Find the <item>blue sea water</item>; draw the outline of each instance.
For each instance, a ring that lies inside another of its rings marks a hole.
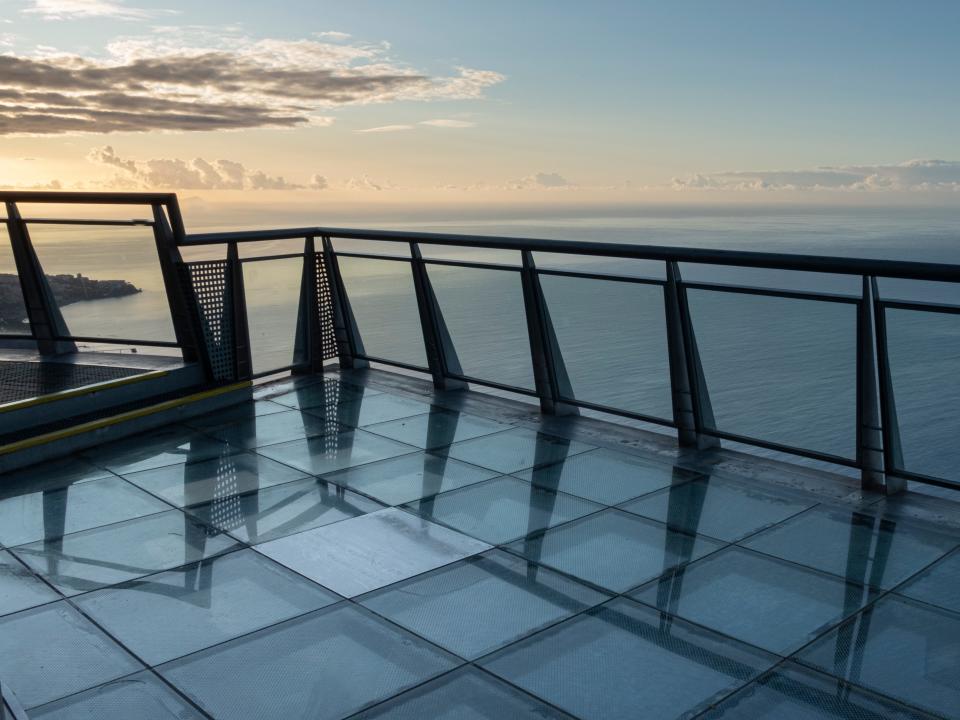
[[[717,425],[725,431],[850,458],[855,450],[856,320],[854,305],[690,290],[691,311]],[[379,221],[374,225],[400,229],[898,259],[960,263],[960,209],[753,209],[665,209],[602,217],[512,217],[459,222],[429,220]],[[542,282],[574,393],[581,399],[664,418],[671,416],[662,289],[654,285],[543,275]],[[889,349],[905,464],[913,471],[960,481],[960,373],[960,316],[889,309]],[[118,231],[34,231],[34,239],[47,273],[79,272],[92,277],[129,279],[145,291],[137,296],[67,306],[63,313],[74,334],[130,338],[171,339],[172,335],[150,236],[123,228]],[[533,388],[518,272],[510,269],[482,270],[434,265],[429,272],[466,375]],[[368,355],[419,365],[426,364],[408,263],[343,257],[340,265]],[[290,363],[300,276],[298,259],[247,263],[244,268],[255,364],[260,371]],[[859,295],[860,278],[683,265],[685,280],[734,283]],[[538,266],[582,269],[625,276],[664,278],[662,264],[564,256],[537,257]],[[882,280],[881,296],[960,304],[960,287],[946,284]],[[424,256],[475,260],[517,266],[518,254],[423,246]],[[406,248],[385,244],[340,242],[338,249],[403,254]],[[277,242],[249,249],[247,255],[297,251],[297,244]],[[360,217],[339,225],[374,226]],[[0,273],[8,261],[0,253]]]

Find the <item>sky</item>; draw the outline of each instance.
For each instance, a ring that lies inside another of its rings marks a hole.
[[[270,0],[0,0],[0,187],[174,191],[211,203],[265,203],[477,206],[533,203],[572,206],[656,203],[799,203],[960,205],[960,4],[954,1],[631,0],[484,0]]]

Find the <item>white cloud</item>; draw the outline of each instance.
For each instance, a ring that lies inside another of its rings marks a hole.
[[[406,131],[414,129],[414,126],[405,124],[397,124],[393,125],[380,126],[358,130],[355,132],[362,133],[386,133]]]
[[[823,167],[806,170],[744,171],[697,174],[673,179],[673,187],[678,190],[767,191],[832,191],[836,192],[919,191],[960,191],[960,161],[930,160],[913,160],[894,165],[875,165]]]
[[[154,190],[162,189],[183,190],[279,190],[302,189],[302,186],[287,181],[281,176],[270,176],[260,170],[248,170],[242,163],[224,159],[209,161],[199,157],[189,161],[173,158],[161,158],[139,161],[118,156],[111,145],[92,149],[87,158],[94,163],[114,168],[118,171],[110,184],[115,187]]]
[[[311,189],[318,190],[324,190],[328,188],[329,184],[328,180],[325,176],[318,174],[314,174],[311,178],[309,186]]]
[[[417,124],[434,127],[449,128],[471,128],[476,126],[475,122],[453,119],[433,119],[421,121]]]
[[[349,39],[352,37],[349,33],[337,31],[324,31],[316,33],[316,36],[327,39],[339,41],[344,41]]]
[[[30,5],[22,11],[26,14],[33,14],[41,16],[44,20],[66,20],[96,18],[111,18],[123,20],[143,20],[176,12],[171,10],[150,10],[125,6],[122,0],[115,1],[109,0],[31,0]]]
[[[188,28],[178,34],[162,29],[147,37],[124,38],[110,43],[103,57],[67,55],[51,49],[31,54],[0,53],[0,135],[220,130],[268,127],[277,128],[330,124],[333,120],[325,112],[338,106],[403,101],[471,100],[481,98],[486,89],[505,80],[499,73],[459,67],[451,76],[429,76],[388,57],[386,44],[335,43],[312,40],[252,39],[230,29],[218,35],[205,28]]]
[[[343,185],[344,189],[354,191],[381,191],[388,188],[387,184],[375,182],[365,175],[358,177],[350,177]]]

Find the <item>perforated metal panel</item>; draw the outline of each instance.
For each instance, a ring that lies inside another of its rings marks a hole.
[[[338,357],[334,325],[334,318],[332,289],[325,261],[322,253],[315,253],[315,259],[317,296],[322,353],[324,361]]]
[[[230,530],[242,526],[245,521],[239,495],[241,491],[235,458],[226,451],[220,455],[216,477],[214,495],[211,505],[210,518],[214,527],[220,530]]]
[[[191,300],[195,305],[200,320],[213,377],[218,380],[232,380],[235,375],[236,357],[233,333],[233,304],[228,261],[201,261],[186,263],[184,267],[192,291]]]

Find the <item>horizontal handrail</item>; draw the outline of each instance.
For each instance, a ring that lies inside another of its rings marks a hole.
[[[520,251],[730,266],[834,274],[868,276],[960,283],[960,265],[911,261],[847,258],[843,257],[694,248],[685,247],[511,237],[315,227],[285,229],[189,234],[178,241],[181,246],[192,246],[323,237],[345,239],[428,244],[463,248]]]
[[[161,204],[176,203],[176,193],[109,192],[37,191],[2,190],[0,194],[0,202],[48,203],[55,204],[115,204],[119,205],[130,204]]]

